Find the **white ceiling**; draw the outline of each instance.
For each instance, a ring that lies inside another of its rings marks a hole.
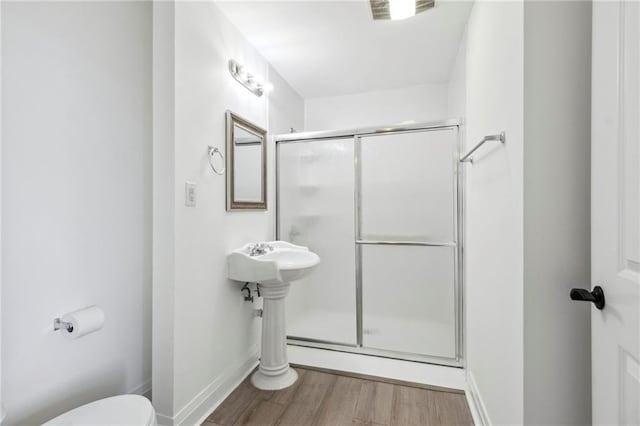
[[[331,96],[404,87],[418,84],[447,82],[471,8],[471,1],[437,0],[435,8],[411,18],[400,21],[373,21],[367,0],[336,1],[319,0],[313,1],[249,1],[235,0],[218,2],[219,7],[230,20],[292,86],[305,98]]]

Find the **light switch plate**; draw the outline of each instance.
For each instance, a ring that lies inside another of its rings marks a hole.
[[[185,187],[185,206],[190,207],[195,207],[196,205],[196,183],[192,182],[186,182]]]

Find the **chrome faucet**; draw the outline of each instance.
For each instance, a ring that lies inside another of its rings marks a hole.
[[[262,255],[266,254],[269,251],[273,251],[274,247],[271,245],[263,243],[255,243],[257,244],[250,245],[248,248],[249,252],[249,256],[253,256]]]

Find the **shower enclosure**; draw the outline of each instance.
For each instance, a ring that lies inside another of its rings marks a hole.
[[[300,345],[460,367],[462,358],[462,275],[461,271],[462,193],[459,163],[459,123],[456,119],[441,122],[392,128],[377,128],[292,134],[276,136],[277,214],[277,238],[310,248],[320,255],[321,263],[313,274],[293,284],[287,302],[287,331],[289,344]]]

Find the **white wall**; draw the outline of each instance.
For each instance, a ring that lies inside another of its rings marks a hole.
[[[447,108],[447,83],[440,84],[428,84],[392,90],[376,91],[350,95],[321,98],[305,99],[305,131],[333,130],[393,124],[409,121],[414,122],[422,122],[435,121],[449,118]]]
[[[268,107],[269,117],[269,132],[275,135],[280,134],[289,133],[291,128],[297,131],[304,131],[305,106],[303,98],[286,82],[274,68],[269,66],[269,80],[273,86],[273,90],[269,95],[269,103]]]
[[[152,304],[152,362],[153,404],[159,416],[173,413],[174,359],[174,332],[175,252],[175,233],[176,187],[174,183],[175,129],[175,99],[174,40],[175,36],[174,19],[174,2],[156,0],[153,4],[153,205],[153,224],[152,275],[153,279]]]
[[[474,146],[484,135],[506,130],[506,146],[493,145],[482,149],[474,165],[466,165],[466,321],[467,365],[471,388],[478,396],[484,420],[494,424],[590,424],[590,368],[589,313],[574,307],[568,299],[569,288],[589,283],[589,232],[590,44],[591,6],[589,2],[498,2],[478,1],[474,6],[461,49],[466,49],[465,55],[459,54],[449,87],[449,113],[465,116],[466,148]]]
[[[171,179],[167,186],[157,187],[155,209],[169,208],[174,217],[164,216],[154,229],[154,248],[159,254],[154,257],[154,276],[172,265],[168,275],[153,284],[159,295],[154,298],[154,319],[163,317],[173,331],[173,340],[154,335],[154,356],[162,357],[162,365],[154,365],[154,384],[158,379],[163,385],[154,387],[154,401],[162,424],[193,424],[208,412],[236,385],[236,381],[257,363],[260,320],[253,316],[254,305],[244,302],[240,292],[241,284],[226,279],[226,254],[246,242],[273,239],[273,146],[269,147],[269,211],[225,212],[225,177],[214,174],[208,164],[207,145],[225,147],[225,110],[229,109],[264,128],[283,129],[302,126],[302,111],[291,113],[284,105],[302,105],[302,100],[276,76],[273,93],[259,99],[229,76],[227,61],[233,57],[254,73],[269,77],[269,65],[227,20],[212,2],[178,2],[164,7],[162,27],[158,27],[155,38],[166,62],[156,64],[167,72],[165,81],[158,81],[166,96],[158,101],[174,105],[173,115],[157,105],[157,110],[172,116],[168,121],[174,121],[173,140],[165,140],[166,135],[158,134],[154,144],[157,151],[155,159]],[[184,207],[184,185],[187,180],[197,183],[197,206]],[[173,99],[171,99],[171,68],[175,69]],[[272,106],[276,112],[270,117],[269,111]]]
[[[5,416],[4,405],[2,402],[2,130],[2,104],[0,101],[0,425]],[[2,72],[2,3],[0,3],[0,76]],[[2,99],[2,78],[0,78],[0,99]]]
[[[304,131],[305,107],[304,100],[272,66],[269,66],[269,81],[273,86],[273,90],[269,95],[268,107],[269,133],[269,142],[267,175],[268,211],[273,229],[272,236],[275,240],[276,216],[276,193],[275,189],[276,185],[276,172],[275,168],[276,154],[275,143],[273,137],[275,135],[290,133],[291,129],[295,131]]]
[[[458,47],[458,51],[455,58],[454,64],[451,71],[449,82],[447,88],[447,116],[454,118],[463,118],[463,126],[460,128],[464,131],[465,124],[464,119],[466,115],[466,80],[467,74],[466,66],[467,44],[467,31],[466,28]]]
[[[525,54],[524,83],[525,142],[524,151],[524,346],[524,420],[526,424],[539,425],[547,424],[582,425],[591,423],[590,309],[570,301],[568,295],[571,287],[590,287],[590,130],[591,46],[591,1],[525,2],[524,43]]]
[[[466,245],[465,250],[466,272],[466,321],[467,369],[481,395],[490,420],[494,424],[521,424],[523,417],[523,157],[523,5],[522,1],[506,2],[482,1],[475,2],[469,21],[466,36],[466,144],[469,149],[484,136],[505,130],[507,139],[505,147],[494,144],[487,146],[478,154],[474,165],[465,165],[466,177]]]
[[[151,196],[151,3],[133,2],[2,2],[2,247],[2,348],[4,403],[7,414],[6,424],[36,424],[85,402],[125,392],[142,392],[150,386]],[[104,328],[98,332],[73,341],[52,330],[53,318],[93,303],[103,307],[106,317]]]
[[[2,290],[2,195],[2,130],[2,106],[0,101],[0,425],[5,417],[5,412],[2,397],[2,355],[1,357],[2,349],[2,331],[2,314],[2,296],[1,298]],[[2,45],[1,41],[2,39],[2,3],[0,3],[0,76],[2,72]],[[2,80],[0,77],[0,99],[2,99]]]

